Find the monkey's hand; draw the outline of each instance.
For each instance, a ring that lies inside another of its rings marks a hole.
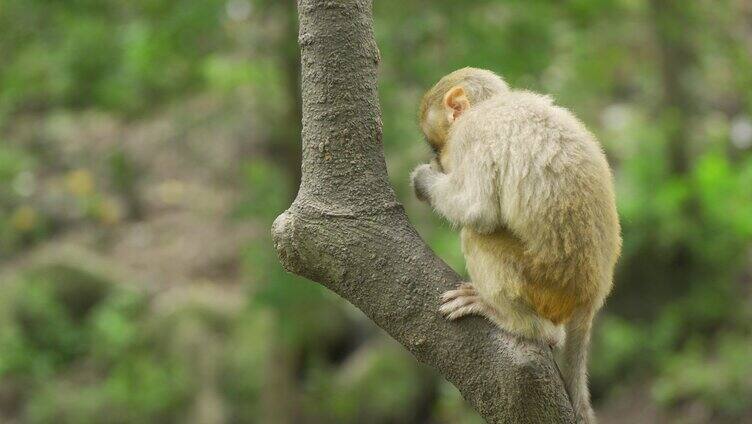
[[[416,196],[419,200],[429,202],[430,204],[430,196],[429,189],[440,172],[436,170],[432,164],[422,164],[416,168],[411,174],[411,184],[414,190]]]

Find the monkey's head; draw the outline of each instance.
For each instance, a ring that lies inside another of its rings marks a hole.
[[[455,71],[441,78],[423,97],[419,111],[419,117],[421,129],[432,150],[439,156],[445,146],[447,137],[452,124],[469,108],[481,101],[510,90],[503,79],[491,71],[475,68],[466,67]]]

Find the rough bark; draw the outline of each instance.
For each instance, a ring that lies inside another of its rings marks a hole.
[[[405,347],[419,360],[433,367],[458,388],[465,398],[489,423],[574,423],[572,409],[548,347],[518,340],[476,316],[449,323],[437,312],[440,294],[458,284],[461,278],[432,253],[409,222],[388,181],[382,146],[382,130],[376,84],[379,55],[372,29],[371,0],[298,0],[299,42],[302,51],[303,151],[301,188],[292,206],[275,220],[272,232],[279,258],[287,270],[320,283],[355,305]]]

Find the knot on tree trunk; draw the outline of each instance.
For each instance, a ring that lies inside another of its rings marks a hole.
[[[277,217],[272,224],[271,233],[274,246],[281,264],[289,272],[296,274],[301,274],[301,258],[296,249],[295,230],[295,214],[289,209]]]

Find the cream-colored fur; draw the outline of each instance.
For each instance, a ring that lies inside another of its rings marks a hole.
[[[466,68],[448,75],[427,93],[421,108],[422,129],[438,153],[438,164],[420,166],[413,172],[412,181],[418,195],[428,201],[436,211],[461,230],[462,247],[471,281],[443,295],[441,310],[451,320],[469,314],[482,314],[509,332],[558,346],[567,338],[563,351],[565,383],[581,422],[594,423],[586,378],[587,353],[591,321],[612,288],[613,269],[620,251],[621,239],[609,166],[597,140],[569,111],[553,104],[551,98],[530,92],[509,89],[502,79],[488,71]],[[459,87],[456,93],[445,94],[451,87]],[[467,97],[470,107],[463,106]],[[447,99],[455,95],[459,100]]]

